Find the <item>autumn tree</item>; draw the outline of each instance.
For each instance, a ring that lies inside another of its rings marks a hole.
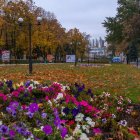
[[[69,46],[70,42],[74,42],[78,41],[82,43],[81,44],[78,48],[79,52],[78,50],[77,53],[79,58],[80,54],[84,54],[85,49],[84,48],[86,43],[85,39],[82,35],[79,30],[75,29],[73,29],[66,33],[66,29],[62,27],[62,26],[57,19],[54,14],[48,11],[47,11],[40,7],[36,6],[34,2],[31,0],[12,0],[12,1],[5,3],[1,1],[0,5],[1,5],[2,14],[0,16],[0,43],[1,49],[7,49],[11,51],[13,57],[14,55],[16,59],[22,59],[24,54],[28,57],[29,55],[29,46],[28,48],[29,41],[29,33],[28,24],[31,23],[32,25],[32,49],[33,57],[36,58],[43,56],[44,60],[46,59],[46,54],[51,54],[55,56],[56,60],[64,61],[67,53],[67,46]],[[24,22],[23,20],[22,26],[19,26],[18,19],[23,18]],[[37,22],[37,17],[42,17],[42,21],[40,25]],[[72,45],[72,51],[74,51],[74,47]]]

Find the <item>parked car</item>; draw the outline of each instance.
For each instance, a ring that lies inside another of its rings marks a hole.
[[[121,63],[121,57],[113,57],[112,62],[115,63]]]

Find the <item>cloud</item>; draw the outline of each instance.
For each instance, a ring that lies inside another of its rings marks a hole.
[[[62,25],[64,27],[68,29],[76,27],[80,29],[80,31],[89,33],[90,34],[96,37],[102,36],[103,38],[105,35],[105,30],[102,25],[101,23],[105,20],[105,17],[114,16],[115,16],[116,12],[117,2],[117,0],[35,0],[36,4],[39,6],[43,7],[45,10],[53,12]]]

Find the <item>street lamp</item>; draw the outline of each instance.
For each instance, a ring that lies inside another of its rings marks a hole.
[[[29,34],[29,74],[32,74],[32,25],[34,25],[30,22],[26,25],[28,26]],[[23,22],[24,22],[23,18],[20,17],[18,20],[20,26],[22,26]],[[38,24],[36,25],[41,25],[42,17],[37,17],[37,20]]]
[[[75,67],[77,64],[77,46],[81,45],[81,42],[79,42],[75,41],[77,42],[72,42],[69,44],[74,45],[75,57]]]

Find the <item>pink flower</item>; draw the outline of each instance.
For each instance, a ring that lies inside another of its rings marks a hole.
[[[18,97],[19,93],[18,91],[13,91],[12,94],[14,97]]]
[[[85,113],[88,113],[93,111],[94,109],[95,108],[90,105],[87,105],[85,111]]]
[[[22,105],[22,109],[25,110],[26,110],[27,106],[26,105]]]
[[[84,107],[88,106],[88,103],[86,101],[82,100],[80,103],[80,105],[84,106]]]
[[[65,124],[66,122],[66,120],[61,120],[60,122],[61,124]]]
[[[70,95],[66,95],[65,100],[66,103],[69,103],[70,101]]]
[[[4,102],[5,101],[7,100],[7,96],[5,94],[3,97]]]
[[[46,96],[45,99],[47,102],[49,100],[48,96]]]
[[[77,106],[79,105],[79,103],[76,99],[75,97],[71,97],[72,102]]]
[[[97,114],[98,112],[99,114],[100,110],[94,107],[94,110]]]
[[[32,92],[32,87],[28,87],[29,92]]]

